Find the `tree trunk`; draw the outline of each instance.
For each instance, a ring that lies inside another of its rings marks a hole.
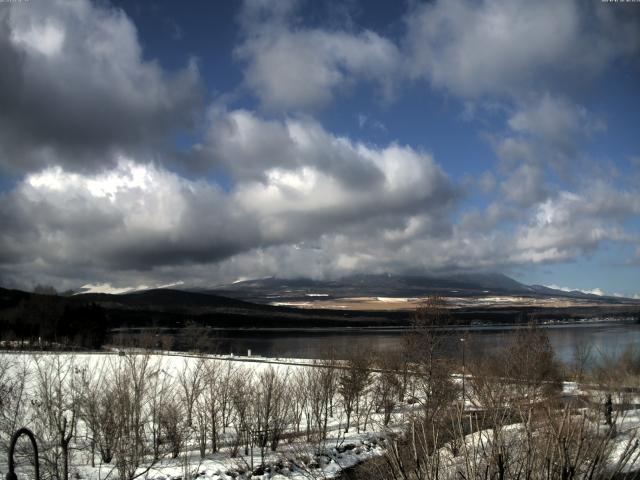
[[[63,441],[62,443],[63,459],[63,480],[68,480],[69,477],[68,472],[69,449],[69,442],[67,441]]]

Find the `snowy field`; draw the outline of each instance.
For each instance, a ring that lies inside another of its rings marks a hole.
[[[343,470],[366,460],[385,454],[385,437],[401,430],[419,407],[419,402],[410,404],[389,398],[384,374],[378,371],[369,374],[361,387],[348,396],[348,383],[360,381],[345,369],[330,368],[321,361],[299,359],[192,355],[165,352],[153,354],[0,354],[0,387],[11,393],[2,403],[1,447],[6,449],[8,433],[24,425],[33,429],[38,436],[45,463],[60,463],[59,433],[61,422],[75,422],[69,453],[69,479],[106,480],[110,478],[170,480],[204,479],[209,480],[236,479],[333,478]],[[628,410],[614,416],[618,434],[609,454],[612,463],[628,454],[629,445],[636,441],[640,424],[640,411]],[[450,445],[438,450],[443,477],[453,476],[464,460]],[[491,448],[492,430],[487,429],[464,436],[463,445],[467,452],[486,451]],[[581,389],[574,382],[564,382],[561,395],[565,398],[586,397],[599,404],[604,401],[603,392]],[[485,407],[467,379],[464,411],[481,411]],[[133,399],[130,390],[140,386],[136,415],[119,408]],[[613,404],[639,404],[640,397],[634,394],[613,396]],[[109,435],[140,444],[136,451],[127,451],[128,444],[110,444]],[[640,454],[635,454],[625,463],[624,472],[640,469]],[[510,435],[520,435],[523,425],[515,422],[506,428]],[[117,435],[110,428],[129,426],[133,417],[139,423]],[[6,472],[5,454],[0,457],[0,472]],[[130,464],[121,466],[115,459],[126,456]],[[454,375],[452,383],[459,388],[463,377]],[[24,468],[20,478],[29,478],[28,468]],[[596,420],[588,428],[600,428]]]
[[[406,410],[400,406],[393,412],[387,425],[383,426],[382,414],[374,412],[371,400],[358,399],[357,411],[351,415],[350,428],[346,431],[346,416],[335,391],[331,391],[326,419],[308,405],[301,405],[293,398],[301,392],[294,391],[312,370],[329,370],[320,363],[306,359],[282,359],[250,357],[187,355],[166,353],[150,355],[146,369],[155,379],[149,380],[147,395],[177,398],[181,417],[187,416],[185,397],[189,392],[188,384],[200,371],[200,381],[204,382],[206,365],[207,373],[216,372],[220,381],[242,378],[251,385],[245,393],[253,398],[264,393],[257,385],[272,371],[281,379],[287,406],[283,420],[286,439],[281,439],[274,452],[268,444],[261,452],[259,437],[248,440],[248,455],[243,451],[244,443],[235,439],[243,433],[232,413],[225,419],[217,438],[217,453],[206,447],[204,456],[199,453],[197,426],[183,428],[180,453],[173,459],[171,453],[163,452],[158,459],[140,462],[139,473],[145,478],[161,480],[202,477],[208,479],[249,478],[249,472],[256,472],[250,478],[332,478],[342,470],[384,452],[379,444],[381,431],[394,429],[403,423]],[[55,366],[48,374],[56,375],[57,361],[62,361],[62,383],[73,389],[78,388],[80,375],[88,390],[102,388],[115,371],[126,369],[125,362],[131,355],[105,354],[24,354],[0,353],[0,362],[15,372],[27,372],[20,408],[12,424],[13,430],[25,425],[37,432],[40,427],[33,408],[40,393],[41,371]],[[96,480],[118,478],[114,464],[100,464],[97,452],[92,467],[88,447],[91,430],[78,411],[79,418],[74,436],[75,448],[71,455],[70,478]],[[150,422],[158,421],[153,419],[155,402],[161,405],[166,398],[149,398],[143,408]],[[213,396],[227,395],[228,409],[232,409],[233,393],[209,392]],[[326,435],[319,435],[316,427],[319,421],[326,421]],[[41,450],[47,450],[45,435],[39,435]],[[68,403],[61,410],[69,409],[73,394],[59,402]],[[249,417],[248,422],[257,429],[261,420]],[[6,471],[5,456],[0,457],[0,471]],[[237,454],[232,453],[234,443],[240,443]],[[201,408],[210,407],[203,398]],[[259,417],[265,412],[254,411],[253,415]],[[199,408],[197,398],[192,408]],[[203,385],[194,389],[204,390]]]

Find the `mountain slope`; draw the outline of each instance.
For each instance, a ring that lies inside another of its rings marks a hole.
[[[334,280],[313,280],[304,278],[286,279],[272,277],[242,281],[195,291],[221,295],[264,303],[271,302],[275,299],[298,300],[311,297],[343,298],[358,297],[420,297],[432,295],[463,297],[490,296],[494,295],[507,296],[527,296],[543,298],[550,297],[591,300],[595,302],[604,301],[618,303],[620,298],[600,296],[576,291],[568,292],[537,285],[529,286],[521,283],[503,274],[495,273],[462,274],[422,276],[400,275],[356,275]]]
[[[86,303],[91,302],[131,308],[138,308],[142,307],[149,308],[170,310],[190,308],[204,308],[211,309],[226,308],[255,309],[256,305],[240,300],[217,295],[170,289],[154,289],[122,294],[100,294],[96,293],[80,294],[71,297],[71,301]]]

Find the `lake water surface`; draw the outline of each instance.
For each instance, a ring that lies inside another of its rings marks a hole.
[[[220,334],[221,352],[245,355],[250,348],[253,355],[308,358],[320,358],[333,348],[339,358],[354,350],[370,350],[383,355],[387,352],[397,351],[403,348],[403,335],[400,330],[386,331],[345,331],[289,332],[271,332],[260,330]],[[558,359],[567,362],[572,360],[577,347],[587,345],[591,347],[592,359],[600,355],[617,356],[629,346],[636,346],[640,348],[640,322],[611,322],[561,324],[544,326]],[[474,327],[468,330],[458,330],[446,336],[444,342],[445,355],[453,357],[461,356],[462,351],[461,337],[465,337],[465,354],[471,362],[475,356],[500,348],[506,344],[514,333],[514,327]]]

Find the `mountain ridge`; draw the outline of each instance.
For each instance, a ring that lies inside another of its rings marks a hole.
[[[217,294],[234,298],[244,298],[263,303],[275,297],[284,298],[297,298],[318,295],[334,298],[377,296],[400,297],[417,297],[433,295],[472,297],[476,296],[503,295],[542,297],[551,297],[588,300],[599,302],[633,301],[634,299],[587,293],[578,290],[566,291],[539,285],[526,285],[502,273],[461,273],[448,275],[420,275],[362,274],[327,280],[317,280],[306,278],[289,278],[267,277],[237,281],[232,283],[203,288],[194,288],[189,291]]]

